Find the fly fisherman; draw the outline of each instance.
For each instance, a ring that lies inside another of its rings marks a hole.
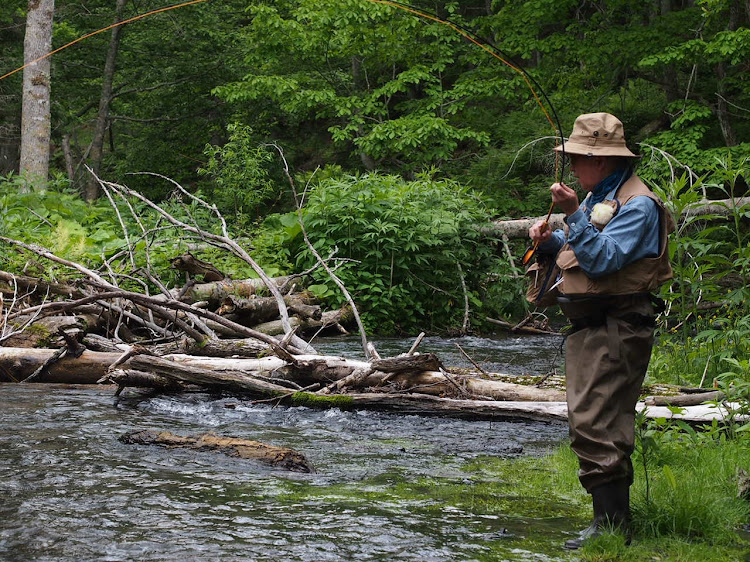
[[[578,549],[587,538],[598,536],[603,530],[614,529],[625,534],[626,542],[630,542],[629,489],[633,481],[632,453],[634,449],[634,429],[635,409],[652,351],[655,317],[653,292],[673,276],[668,255],[668,234],[674,230],[674,221],[662,202],[633,172],[638,157],[627,148],[622,123],[607,112],[579,115],[568,141],[554,149],[570,157],[570,168],[587,196],[580,205],[576,192],[562,182],[550,186],[553,202],[565,215],[566,229],[552,232],[542,220],[529,229],[529,236],[538,246],[538,253],[555,254],[560,273],[557,279],[558,303],[573,326],[566,340],[565,368],[571,445],[579,460],[579,480],[592,498],[594,517],[590,526],[565,544],[565,548]]]

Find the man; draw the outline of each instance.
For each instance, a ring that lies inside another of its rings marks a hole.
[[[576,192],[562,182],[551,185],[552,200],[565,214],[566,229],[551,232],[542,220],[529,229],[530,238],[539,244],[537,252],[554,254],[561,273],[557,280],[558,302],[573,326],[566,340],[566,383],[571,445],[579,460],[579,480],[592,497],[594,516],[592,524],[576,538],[566,542],[566,548],[577,549],[588,539],[608,528],[621,530],[629,543],[629,488],[633,481],[633,469],[630,457],[634,449],[635,408],[651,354],[655,320],[652,293],[672,277],[667,248],[667,237],[674,229],[674,223],[663,202],[632,172],[638,157],[627,148],[621,121],[606,112],[580,115],[567,142],[555,148],[570,158],[570,168],[587,196],[580,205]]]

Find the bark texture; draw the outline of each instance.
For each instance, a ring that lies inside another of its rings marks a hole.
[[[28,5],[26,32],[24,40],[24,58],[23,87],[20,162],[20,172],[29,176],[37,185],[37,189],[43,189],[46,185],[49,168],[51,116],[50,111],[50,58],[39,59],[50,53],[52,40],[52,28],[54,13],[54,0],[29,0]]]

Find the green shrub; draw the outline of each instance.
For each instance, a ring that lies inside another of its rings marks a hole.
[[[304,207],[304,220],[311,242],[324,258],[335,250],[340,266],[336,272],[352,295],[369,330],[379,333],[403,333],[417,330],[442,331],[461,326],[465,308],[462,277],[471,309],[476,312],[482,308],[480,285],[497,262],[491,243],[482,236],[476,225],[486,222],[489,213],[473,193],[454,182],[423,177],[411,182],[396,176],[369,174],[326,179],[313,188]],[[311,289],[334,304],[343,304],[344,298],[321,270],[315,274],[317,283]],[[309,251],[300,246],[297,256],[298,269],[307,268],[315,263]]]

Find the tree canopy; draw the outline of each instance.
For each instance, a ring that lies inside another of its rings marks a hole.
[[[427,169],[484,191],[508,214],[536,206],[534,190],[550,181],[549,143],[535,142],[556,135],[533,96],[546,94],[565,134],[577,113],[608,110],[622,118],[631,143],[645,142],[659,147],[700,172],[718,151],[748,155],[750,13],[740,0],[658,0],[581,2],[577,0],[415,2],[413,8],[435,16],[429,19],[390,4],[368,0],[262,1],[212,0],[144,18],[124,26],[118,48],[100,170],[113,180],[129,172],[148,170],[166,175],[196,188],[208,187],[212,177],[197,172],[208,164],[206,146],[222,147],[237,126],[247,127],[256,142],[281,142],[295,171],[335,164],[352,173],[377,170],[409,177]],[[84,185],[110,37],[102,32],[52,56],[52,169]],[[53,49],[113,23],[115,6],[101,0],[81,4],[58,0],[55,7]],[[21,82],[16,75],[0,81],[4,130],[2,169],[16,171]],[[26,12],[24,0],[8,0],[0,8],[3,71],[22,64],[21,36]],[[496,45],[508,64],[524,69],[535,82],[533,94],[523,76],[456,32],[459,26]],[[127,19],[165,6],[154,0],[124,3],[122,18]]]

